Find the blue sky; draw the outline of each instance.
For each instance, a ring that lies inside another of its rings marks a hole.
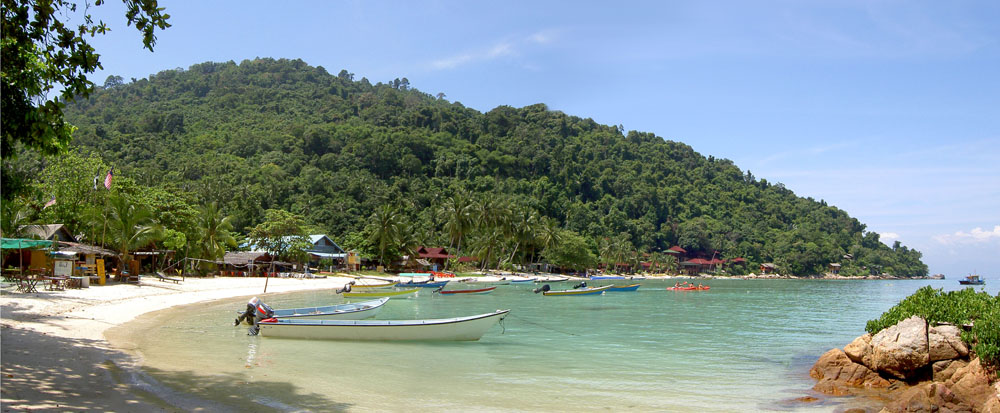
[[[113,29],[111,33],[93,40],[105,69],[92,78],[100,85],[110,73],[131,79],[207,61],[240,61],[257,57],[298,58],[336,74],[343,68],[374,83],[406,76],[413,87],[485,112],[499,105],[522,106],[544,102],[550,109],[687,143],[704,155],[730,159],[759,178],[782,183],[799,195],[824,200],[858,218],[890,245],[895,239],[922,252],[931,272],[958,277],[975,271],[1000,280],[1000,24],[1000,3],[987,1],[710,1],[592,2],[526,1],[482,2],[460,1],[318,1],[277,3],[260,1],[210,2],[161,0],[174,26],[159,33],[154,54],[141,48],[139,34],[125,25],[121,4],[113,1],[92,10]]]

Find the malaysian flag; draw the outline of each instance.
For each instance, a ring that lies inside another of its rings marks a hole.
[[[110,190],[112,182],[113,174],[113,166],[108,172],[106,176],[104,181],[104,185],[106,189]]]
[[[56,202],[56,197],[53,195],[50,201],[48,201],[45,205],[44,203],[43,209],[45,209],[55,204]]]

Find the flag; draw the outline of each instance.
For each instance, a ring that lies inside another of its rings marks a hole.
[[[104,185],[106,189],[110,190],[112,182],[113,174],[113,166],[108,172],[106,176],[104,181]]]
[[[43,209],[45,209],[55,204],[56,202],[56,197],[53,195],[51,200],[46,203],[43,207]]]

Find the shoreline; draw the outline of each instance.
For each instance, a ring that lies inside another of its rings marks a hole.
[[[178,284],[162,282],[146,277],[138,285],[118,284],[60,291],[41,291],[37,293],[18,293],[6,286],[0,297],[0,364],[2,368],[0,400],[6,410],[30,410],[34,409],[127,411],[144,410],[177,410],[141,383],[136,383],[135,374],[140,364],[138,357],[127,349],[114,347],[105,336],[106,330],[126,324],[141,315],[182,305],[243,296],[261,296],[299,291],[337,289],[349,282],[352,278],[330,277],[321,279],[216,277],[212,278],[189,278]],[[262,293],[266,282],[268,293]]]
[[[113,284],[76,290],[48,291],[27,294],[14,292],[11,286],[4,287],[0,299],[0,332],[2,336],[2,369],[0,399],[5,408],[13,410],[46,409],[96,409],[108,411],[197,409],[203,401],[194,396],[172,392],[162,395],[162,390],[143,378],[141,356],[126,345],[113,345],[107,334],[109,330],[136,320],[139,316],[179,306],[229,298],[259,296],[301,291],[336,289],[355,279],[348,276],[329,275],[323,279],[218,277],[208,278],[190,278],[179,284],[162,282],[146,276],[139,285]],[[780,277],[672,277],[651,276],[647,279],[775,279]],[[479,282],[498,281],[496,276],[477,276]],[[821,279],[825,278],[790,277],[793,279]],[[262,293],[266,282],[269,293]],[[398,278],[387,273],[385,278]],[[513,276],[530,274],[508,274]]]

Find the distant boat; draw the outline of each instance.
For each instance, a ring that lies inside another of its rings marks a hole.
[[[637,291],[641,284],[633,284],[621,286],[612,285],[607,291],[610,292],[628,292]]]
[[[595,295],[602,294],[613,286],[610,285],[599,287],[589,287],[570,290],[552,291],[542,291],[543,295],[548,296],[572,296]]]
[[[626,278],[623,276],[593,276],[589,278],[592,280],[623,280]]]
[[[357,320],[374,317],[385,303],[389,301],[388,297],[378,299],[360,302],[318,307],[312,307],[288,309],[279,309],[273,310],[273,317],[280,319],[295,319],[308,318],[323,319],[346,320]]]
[[[371,297],[397,297],[414,294],[420,289],[418,288],[411,288],[413,289],[399,290],[378,290],[358,292],[344,292],[343,296],[348,298]]]
[[[677,291],[684,291],[705,290],[709,290],[710,286],[691,286],[687,287],[667,287],[666,290]]]
[[[460,294],[486,294],[490,293],[498,287],[494,286],[492,287],[483,288],[477,289],[453,290],[447,290],[435,291],[441,294],[449,295]]]
[[[397,285],[399,287],[410,287],[433,288],[437,288],[445,286],[449,281],[423,281],[421,282],[404,282]]]
[[[510,310],[498,310],[493,313],[488,313],[471,316],[440,319],[391,320],[287,320],[270,318],[258,322],[260,335],[272,337],[341,340],[378,341],[477,341],[494,325],[505,318]]]
[[[388,282],[376,284],[356,284],[358,283],[352,285],[352,289],[380,288],[391,287],[395,286],[399,283],[394,281],[392,282]]]
[[[984,285],[985,281],[978,275],[969,275],[962,279],[958,282],[963,285]]]

